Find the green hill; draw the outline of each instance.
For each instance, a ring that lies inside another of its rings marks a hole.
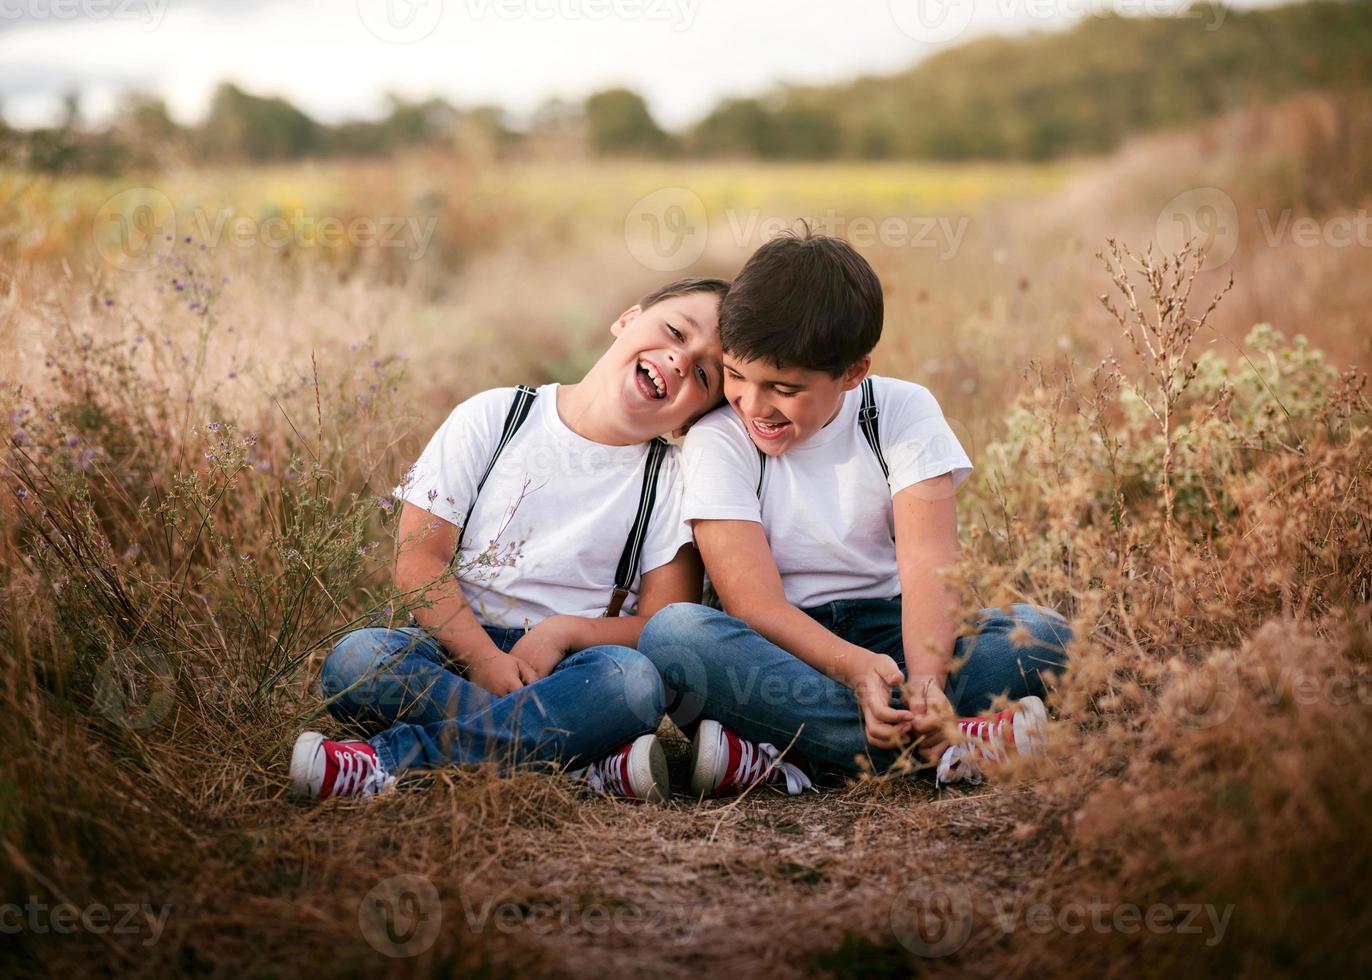
[[[1318,2],[1243,12],[1197,5],[1190,14],[1169,18],[1089,17],[1070,30],[1013,38],[985,37],[935,55],[899,75],[864,78],[844,86],[788,89],[780,103],[732,99],[695,128],[692,143],[701,153],[788,157],[1042,158],[1107,150],[1132,133],[1198,120],[1235,107],[1273,101],[1301,90],[1351,84],[1366,85],[1372,78],[1372,2]]]

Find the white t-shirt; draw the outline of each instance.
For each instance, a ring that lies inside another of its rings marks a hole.
[[[463,593],[482,625],[512,628],[527,627],[555,614],[601,616],[610,599],[618,564],[638,508],[649,445],[611,446],[589,441],[568,428],[557,411],[557,384],[541,386],[525,423],[506,446],[479,496],[459,552]],[[479,480],[499,440],[516,388],[500,388],[480,393],[459,405],[439,428],[395,494],[399,498],[461,528]],[[639,575],[669,563],[692,536],[680,516],[681,484],[678,451],[672,447],[660,467],[655,503],[642,548]],[[636,579],[622,610],[631,614],[637,607],[639,583]],[[470,567],[493,543],[495,560]]]
[[[892,497],[910,485],[951,472],[955,486],[971,472],[972,465],[929,390],[907,381],[873,376],[880,443],[890,471],[889,485],[858,423],[861,387],[846,392],[840,412],[827,426],[778,457],[767,457],[760,498],[757,489],[760,467],[759,454],[734,410],[727,404],[693,425],[685,439],[683,459],[685,486],[682,515],[685,520],[741,520],[762,523],[789,603],[805,609],[839,599],[892,597],[901,593],[895,549]]]

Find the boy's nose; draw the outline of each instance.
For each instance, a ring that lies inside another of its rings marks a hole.
[[[737,403],[745,416],[750,417],[766,418],[770,410],[763,399],[759,398],[755,393],[744,393],[738,398]]]
[[[667,355],[667,360],[669,364],[680,376],[685,377],[686,372],[681,363],[681,357],[670,351]]]

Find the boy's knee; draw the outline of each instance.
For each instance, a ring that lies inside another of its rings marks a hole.
[[[997,613],[1005,622],[997,625],[1007,633],[1011,646],[1026,671],[1041,682],[1040,673],[1056,674],[1065,670],[1068,662],[1067,648],[1074,636],[1066,618],[1051,608],[1028,604],[1014,604],[1008,617],[1002,610]]]
[[[604,646],[595,650],[613,670],[616,684],[621,687],[623,698],[631,713],[640,720],[646,729],[655,728],[661,721],[665,708],[665,694],[661,678],[657,669],[645,656],[632,648],[620,646]]]
[[[386,631],[378,628],[367,628],[350,632],[337,642],[321,668],[320,683],[325,697],[333,697],[357,684],[361,680],[375,672],[379,656],[385,649],[382,639]]]
[[[688,645],[698,642],[712,620],[725,615],[721,612],[699,604],[682,602],[670,604],[659,611],[645,625],[640,635],[639,649],[647,655],[652,651]]]
[[[1055,660],[1061,665],[1066,663],[1066,650],[1073,638],[1073,632],[1066,618],[1051,608],[1026,604],[1017,604],[1013,607],[1016,624],[1029,632],[1035,647],[1047,657]]]

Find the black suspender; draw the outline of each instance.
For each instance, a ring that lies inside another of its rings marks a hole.
[[[885,478],[889,481],[889,469],[880,446],[878,423],[879,411],[876,404],[872,378],[869,376],[863,380],[861,387],[862,401],[858,419],[864,435],[878,462]]]
[[[534,389],[522,385],[517,388],[515,397],[504,421],[501,437],[494,450],[485,470],[479,479],[460,532],[458,543],[459,548],[475,507],[479,495],[492,472],[502,452],[526,420],[537,393]]]
[[[878,420],[879,410],[876,403],[872,378],[868,376],[861,384],[861,394],[862,402],[858,416],[858,421],[864,436],[878,463],[886,480],[890,480],[889,469],[880,445]],[[763,481],[767,462],[767,455],[757,448],[760,466],[758,479],[755,491],[758,498],[761,498]]]
[[[635,518],[618,564],[611,599],[603,615],[610,617],[618,615],[638,573],[643,545],[655,502],[658,478],[669,447],[665,439],[657,438],[649,446],[641,491]],[[519,386],[504,422],[501,437],[478,483],[459,534],[458,547],[470,521],[477,499],[503,451],[527,419],[538,392],[527,386]]]
[[[620,559],[610,602],[603,614],[607,617],[617,616],[637,574],[641,556],[642,547],[655,501],[657,484],[661,468],[668,450],[668,444],[663,438],[656,438],[650,444],[636,516]]]

